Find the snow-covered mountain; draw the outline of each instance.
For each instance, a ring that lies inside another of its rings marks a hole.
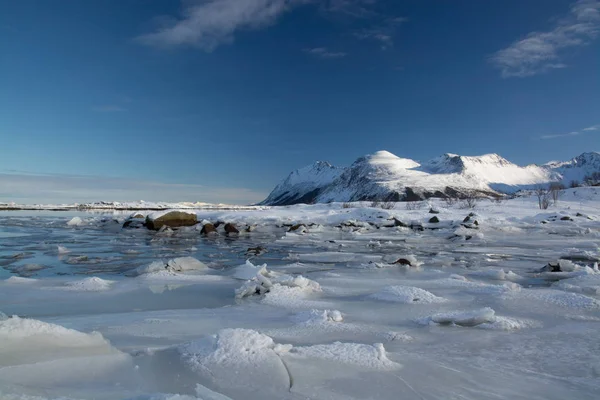
[[[574,181],[580,183],[584,181],[585,177],[590,175],[595,172],[600,172],[600,153],[596,152],[586,152],[566,162],[552,162],[545,165],[543,167],[551,169],[560,175],[562,182],[567,185]]]
[[[399,157],[387,151],[381,151],[359,158],[350,166],[345,168],[336,168],[325,162],[319,162],[293,172],[273,190],[271,194],[260,204],[269,205],[286,205],[300,203],[377,200],[382,201],[407,201],[435,197],[459,196],[471,193],[483,195],[496,195],[500,193],[511,193],[538,185],[553,182],[561,182],[567,185],[573,180],[582,181],[585,176],[600,170],[600,153],[585,153],[567,162],[555,162],[542,165],[530,165],[523,167],[516,165],[496,154],[470,157],[451,154],[446,154],[421,164],[413,160]]]
[[[344,172],[344,168],[336,168],[327,162],[317,161],[316,163],[294,171],[270,193],[270,195],[260,204],[279,205],[285,205],[301,203],[310,203],[319,195],[324,188],[329,186]]]

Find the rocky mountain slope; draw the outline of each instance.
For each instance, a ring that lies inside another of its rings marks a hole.
[[[592,152],[583,154],[569,161],[521,167],[495,154],[471,157],[447,154],[421,164],[413,160],[398,157],[387,151],[381,151],[358,158],[351,166],[344,168],[337,168],[326,162],[319,162],[292,172],[260,205],[285,205],[301,203],[348,201],[408,201],[434,197],[460,197],[468,194],[487,195],[497,195],[503,193],[513,193],[520,190],[548,184],[552,182],[561,182],[567,186],[573,180],[582,182],[584,177],[600,170],[600,153]]]

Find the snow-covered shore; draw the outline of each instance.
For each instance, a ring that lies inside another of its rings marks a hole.
[[[385,209],[366,203],[303,205],[230,210],[184,209],[196,217],[197,225],[157,230],[122,228],[132,213],[80,213],[75,217],[61,213],[27,216],[6,212],[0,222],[0,398],[26,400],[87,399],[186,400],[209,399],[431,399],[435,398],[490,399],[595,399],[600,389],[600,363],[596,335],[600,318],[600,190],[596,188],[568,189],[556,205],[541,211],[534,196],[495,202],[481,199],[473,209],[437,200]],[[169,211],[134,212],[152,220]],[[217,224],[216,234],[201,234],[207,223]],[[224,222],[236,225],[240,233],[225,233]]]

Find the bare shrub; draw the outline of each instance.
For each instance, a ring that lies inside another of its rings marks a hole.
[[[422,208],[423,207],[423,203],[420,201],[407,201],[405,207],[406,205],[406,210],[418,210]]]
[[[458,198],[449,196],[449,197],[442,198],[443,202],[445,203],[446,207],[451,207],[458,203]]]
[[[386,202],[382,202],[380,205],[381,208],[386,210],[390,210],[394,209],[396,204],[395,202],[388,201]]]
[[[460,204],[460,208],[465,209],[474,209],[478,203],[479,199],[475,194],[475,193],[470,192],[472,193],[467,193],[463,198]]]
[[[548,188],[541,186],[537,186],[534,191],[535,194],[538,200],[538,205],[540,209],[544,210],[548,209],[549,206],[551,201],[550,191]]]
[[[580,187],[580,182],[577,180],[572,180],[569,185],[570,188],[575,188]]]
[[[558,203],[559,198],[564,194],[565,186],[561,183],[551,183],[548,190],[549,190],[549,194],[551,198],[554,205]]]
[[[370,205],[370,207],[375,208],[380,208],[381,202],[377,201],[372,201]]]
[[[345,209],[353,208],[354,207],[351,203],[345,202],[342,204],[342,208]]]

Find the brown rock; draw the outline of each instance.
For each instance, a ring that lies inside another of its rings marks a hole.
[[[231,223],[227,223],[224,225],[224,229],[227,234],[239,233],[239,231],[235,225]]]
[[[436,216],[432,217],[430,220],[429,218],[429,223],[439,223],[440,221],[438,217]]]
[[[201,234],[208,235],[206,234],[217,233],[217,231],[215,227],[212,223],[207,223],[202,227]]]
[[[165,214],[158,218],[154,219],[146,218],[146,225],[148,229],[154,230],[158,230],[165,226],[173,228],[188,226],[192,226],[198,223],[196,215],[184,212],[176,211],[172,211]]]

